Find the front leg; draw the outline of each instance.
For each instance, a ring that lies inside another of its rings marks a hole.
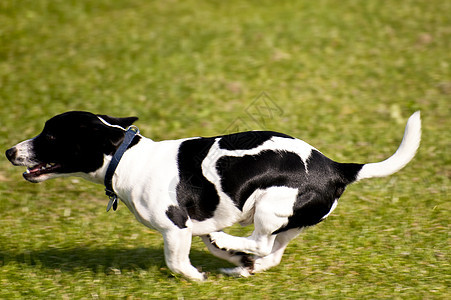
[[[212,242],[209,235],[200,236],[202,240],[213,255],[220,258],[229,261],[239,267],[231,269],[220,269],[220,271],[229,275],[244,277],[250,276],[253,271],[254,267],[254,256],[242,252],[232,251],[234,250],[228,251],[224,249],[220,249],[216,244]]]
[[[164,251],[166,263],[170,270],[175,273],[180,274],[192,280],[202,281],[206,279],[205,274],[200,272],[194,267],[191,265],[189,256],[192,238],[192,232],[191,228],[186,228],[182,229],[175,227],[162,233],[164,240]]]
[[[267,234],[263,235],[258,233],[255,230],[252,235],[248,237],[239,237],[230,235],[221,231],[222,232],[213,232],[208,235],[212,243],[217,247],[226,251],[233,251],[242,252],[258,256],[265,256],[271,253],[271,252],[275,238],[275,235]]]

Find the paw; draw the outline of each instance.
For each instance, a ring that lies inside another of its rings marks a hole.
[[[199,272],[196,274],[185,275],[185,276],[187,279],[199,282],[202,282],[207,280],[207,274],[204,272]]]
[[[187,267],[183,269],[179,268],[169,268],[173,276],[177,278],[183,277],[188,280],[200,282],[204,281],[207,279],[207,275],[205,272],[201,272],[197,269],[192,266]]]
[[[220,272],[229,276],[238,277],[248,277],[252,275],[247,268],[241,267],[237,267],[233,268],[223,268],[219,269]]]
[[[230,250],[224,242],[226,240],[227,236],[228,235],[223,232],[214,232],[209,234],[209,238],[211,243],[212,244],[219,249],[227,251]]]
[[[201,276],[197,281],[203,282],[201,281],[206,281],[208,277],[206,273],[204,272],[200,273],[201,275]]]

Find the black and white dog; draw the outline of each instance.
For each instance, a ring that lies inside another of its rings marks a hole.
[[[166,264],[174,272],[195,280],[204,280],[206,276],[191,265],[189,257],[192,235],[200,236],[213,254],[232,263],[238,267],[221,270],[228,274],[246,276],[278,265],[288,243],[304,228],[321,222],[334,210],[340,197],[348,184],[367,178],[388,176],[403,168],[414,156],[420,143],[421,131],[420,113],[416,112],[409,118],[401,145],[394,155],[381,162],[365,164],[343,163],[332,161],[304,141],[280,133],[265,131],[254,131],[207,138],[199,137],[157,142],[136,134],[124,148],[122,158],[111,178],[114,191],[141,223],[162,233],[164,240],[164,249]],[[46,122],[43,130],[38,136],[20,143],[6,151],[6,157],[15,165],[28,167],[23,175],[27,181],[38,183],[51,178],[65,176],[78,176],[103,185],[109,165],[126,137],[127,129],[137,118],[118,118],[75,111],[57,115]],[[228,235],[220,230],[238,222],[243,225],[254,224],[254,232],[248,237],[239,237]]]

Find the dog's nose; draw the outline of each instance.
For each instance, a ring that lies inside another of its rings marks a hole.
[[[13,161],[17,154],[17,150],[14,146],[13,148],[8,149],[5,154],[8,159],[8,160],[12,162]]]

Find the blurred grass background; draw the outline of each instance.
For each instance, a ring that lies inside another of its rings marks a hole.
[[[290,244],[280,266],[247,279],[223,277],[216,269],[229,265],[208,254],[204,246],[195,237],[191,257],[194,265],[210,273],[209,282],[200,284],[173,277],[164,265],[161,235],[137,223],[123,205],[114,213],[105,214],[106,198],[101,187],[76,179],[59,179],[36,185],[25,182],[19,169],[11,167],[4,157],[0,162],[0,298],[221,298],[352,298],[447,299],[451,283],[450,252],[450,188],[451,2],[441,0],[345,1],[249,1],[39,0],[2,0],[0,4],[0,143],[2,152],[16,143],[39,133],[46,119],[68,110],[84,110],[117,116],[139,115],[138,125],[144,135],[156,140],[215,135],[234,130],[265,129],[280,131],[304,139],[333,159],[344,162],[365,162],[381,160],[393,153],[401,139],[405,122],[411,113],[421,109],[423,120],[423,140],[418,155],[404,170],[392,177],[365,181],[348,188],[337,209],[325,222],[308,230]],[[245,235],[250,229],[234,227],[232,233]]]

